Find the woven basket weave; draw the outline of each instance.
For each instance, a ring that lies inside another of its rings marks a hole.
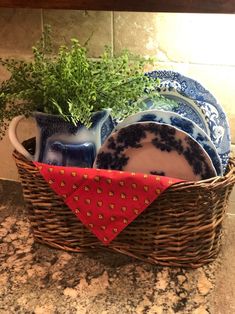
[[[27,206],[33,233],[36,241],[64,250],[78,252],[106,249],[119,252],[151,263],[168,266],[198,267],[215,259],[219,250],[222,231],[222,224],[228,204],[229,196],[235,182],[235,158],[231,159],[225,177],[217,177],[203,181],[179,183],[169,188],[113,240],[107,248],[80,222],[59,196],[52,191],[33,163],[27,160],[19,153],[14,151],[13,156],[17,165],[23,189],[24,198]],[[35,143],[34,138],[22,143],[33,155]]]

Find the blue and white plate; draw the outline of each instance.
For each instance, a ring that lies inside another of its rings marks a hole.
[[[201,145],[197,142],[188,134],[170,125],[154,122],[139,122],[125,127],[111,134],[106,140],[99,150],[94,163],[94,168],[120,170],[167,176],[192,181],[197,181],[203,179],[207,179],[216,176],[216,172],[214,167],[210,158]]]
[[[155,78],[159,78],[161,81],[157,89],[159,92],[167,98],[175,100],[179,105],[171,110],[193,121],[205,131],[209,135],[217,150],[222,162],[223,170],[225,171],[229,159],[231,138],[230,137],[230,131],[228,121],[225,113],[223,109],[212,94],[207,90],[198,82],[177,72],[165,70],[160,70],[147,73],[148,76]]]
[[[115,130],[119,130],[124,127],[131,124],[139,122],[150,122],[152,121],[173,126],[188,134],[199,143],[208,154],[212,161],[218,175],[222,175],[223,171],[221,161],[219,156],[214,145],[207,134],[198,126],[190,120],[174,112],[160,110],[154,109],[143,111],[132,115],[126,118],[116,126]]]

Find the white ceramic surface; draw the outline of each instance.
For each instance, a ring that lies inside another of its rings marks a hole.
[[[75,125],[65,120],[60,116],[36,112],[33,115],[36,121],[37,129],[35,155],[31,155],[23,146],[19,141],[17,135],[17,127],[24,116],[15,117],[11,122],[9,128],[9,137],[14,148],[28,159],[32,161],[38,161],[43,163],[62,166],[92,167],[96,153],[106,138],[112,132],[114,125],[110,113],[110,109],[96,112],[92,115],[91,121],[92,125],[89,129],[79,122]]]
[[[160,84],[157,88],[158,92],[162,95],[177,102],[179,106],[172,109],[176,112],[193,121],[209,135],[216,148],[222,162],[224,172],[225,171],[228,163],[231,146],[231,138],[228,120],[225,112],[222,107],[215,98],[210,91],[205,88],[197,81],[191,78],[185,76],[177,72],[168,70],[160,70],[147,73],[148,76],[161,80]]]
[[[212,161],[218,175],[223,175],[223,170],[221,160],[217,152],[216,148],[212,142],[209,136],[198,126],[192,121],[174,112],[162,110],[154,109],[150,109],[145,111],[139,112],[128,117],[123,120],[123,121],[116,125],[115,129],[118,130],[128,125],[139,122],[151,122],[151,121],[170,125],[175,127],[187,133],[201,145],[208,154]]]
[[[191,181],[196,181],[216,176],[216,172],[210,158],[198,142],[186,133],[174,127],[164,124],[153,122],[138,122],[138,123],[127,126],[110,135],[101,147],[95,160],[93,167],[103,169],[112,169],[145,173],[167,176]]]

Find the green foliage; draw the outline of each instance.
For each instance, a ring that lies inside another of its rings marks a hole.
[[[113,117],[120,119],[139,110],[141,102],[136,101],[142,97],[154,95],[155,98],[159,96],[155,89],[157,81],[143,75],[145,66],[152,61],[136,56],[127,51],[123,51],[119,56],[113,57],[110,48],[106,47],[99,59],[95,60],[88,57],[86,45],[82,47],[77,39],[71,39],[71,46],[60,46],[55,54],[52,46],[51,33],[50,28],[47,27],[42,37],[33,48],[33,61],[27,61],[11,59],[0,59],[0,65],[4,66],[11,74],[10,78],[2,83],[0,89],[0,136],[4,134],[10,120],[15,116],[21,114],[28,116],[34,111],[40,111],[45,113],[61,115],[67,120],[75,124],[79,121],[90,127],[90,120],[93,112],[106,108],[111,108]]]

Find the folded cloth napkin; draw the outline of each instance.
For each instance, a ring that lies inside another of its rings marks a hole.
[[[161,176],[133,173],[114,170],[103,170],[99,169],[55,166],[34,162],[41,174],[55,192],[62,197],[67,205],[74,213],[82,223],[94,233],[106,246],[129,224],[139,215],[164,191],[172,185],[183,180]]]

